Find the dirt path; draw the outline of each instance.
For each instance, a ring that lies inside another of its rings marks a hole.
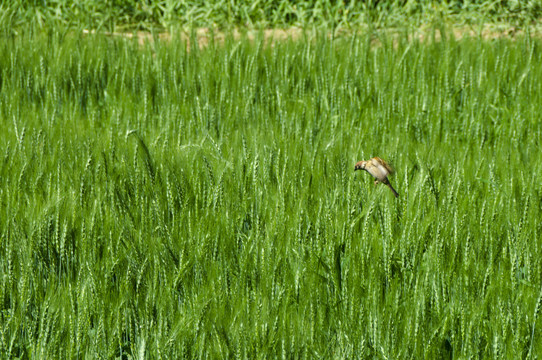
[[[452,36],[457,40],[467,37],[480,37],[486,40],[505,38],[515,39],[526,34],[526,30],[509,25],[492,24],[481,26],[469,26],[465,25],[444,27],[446,36]],[[149,32],[106,32],[98,33],[94,31],[83,30],[84,35],[101,34],[105,36],[118,37],[129,39],[137,38],[138,43],[142,46],[148,43],[153,43],[157,38],[161,41],[170,41],[175,38],[186,41],[189,46],[191,35],[191,31],[179,31],[178,33],[162,32],[154,35]],[[259,37],[260,30],[244,30],[234,29],[231,33],[217,30],[213,31],[208,28],[198,28],[195,33],[200,48],[207,46],[212,39],[221,44],[229,35],[236,39],[245,38],[252,41]],[[266,42],[272,43],[289,39],[296,40],[306,35],[310,36],[311,32],[295,27],[284,29],[263,29],[263,36]],[[421,41],[440,40],[443,35],[440,31],[431,26],[423,26],[418,29],[410,32],[409,38]],[[401,32],[395,29],[374,30],[375,43],[378,43],[378,36],[385,34],[397,37]],[[354,34],[355,30],[341,30],[336,32],[335,37],[342,37]],[[542,27],[529,30],[531,36],[542,37]],[[358,29],[357,33],[364,33],[367,29]]]

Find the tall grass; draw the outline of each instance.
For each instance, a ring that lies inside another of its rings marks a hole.
[[[318,36],[272,44],[230,40],[200,48],[195,44],[155,42],[142,48],[136,42],[93,36],[84,38],[54,32],[1,38],[0,44],[0,353],[3,358],[467,358],[537,357],[542,353],[540,311],[542,294],[541,177],[542,54],[540,41],[526,37],[513,41],[445,38],[438,42],[407,41],[407,34],[396,39],[365,36],[332,40]],[[385,186],[374,187],[367,174],[353,173],[355,161],[377,155],[392,161],[398,174],[390,180],[401,195],[397,201]]]
[[[409,23],[417,26],[421,23],[439,23],[443,21],[472,24],[502,22],[520,25],[539,22],[542,16],[542,2],[538,0],[504,1],[480,0],[457,0],[439,1],[417,0],[375,0],[353,1],[307,0],[303,1],[281,0],[263,0],[257,1],[237,0],[233,1],[171,0],[148,0],[144,1],[130,0],[54,0],[47,1],[25,0],[12,0],[0,3],[0,24],[5,24],[12,28],[26,28],[30,25],[45,26],[62,24],[74,27],[118,29],[127,28],[150,29],[184,26],[213,27],[247,26],[251,27],[310,26],[333,28],[347,28],[370,24],[377,26],[404,26]]]

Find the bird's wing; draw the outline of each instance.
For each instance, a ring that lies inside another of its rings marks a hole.
[[[372,159],[367,163],[369,163],[367,167],[366,165],[366,170],[374,177],[378,180],[382,181],[387,177],[388,173],[386,169],[374,159]]]
[[[394,174],[395,171],[394,170],[386,161],[378,157],[373,157],[375,163],[381,170],[382,171],[386,173],[386,177],[389,173],[389,175]]]
[[[365,170],[375,178],[375,179],[380,180],[382,177],[381,171],[372,161],[368,161],[368,164],[365,166]]]

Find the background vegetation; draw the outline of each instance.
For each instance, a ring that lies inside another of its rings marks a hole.
[[[540,311],[542,291],[542,165],[540,161],[542,97],[541,41],[527,37],[487,42],[478,39],[409,41],[406,33],[396,38],[348,37],[332,40],[324,35],[266,45],[261,36],[253,42],[231,40],[199,48],[195,42],[153,42],[142,47],[135,41],[95,36],[82,37],[54,31],[4,35],[0,44],[0,353],[3,358],[431,358],[530,358],[542,354]],[[397,200],[384,186],[374,187],[367,173],[353,173],[355,161],[378,155],[393,162],[398,174],[390,180],[401,195]]]
[[[0,22],[14,28],[26,27],[31,24],[40,26],[54,24],[61,24],[79,27],[104,29],[164,29],[172,26],[219,27],[244,26],[259,27],[298,26],[302,27],[313,26],[331,28],[348,28],[371,24],[377,26],[396,26],[403,27],[407,24],[417,26],[421,23],[434,23],[449,22],[471,24],[503,22],[518,25],[539,22],[542,16],[542,0],[452,0],[442,1],[420,0],[344,0],[340,1],[324,0],[295,1],[287,0],[266,0],[254,1],[238,0],[230,1],[176,0],[46,0],[12,0],[0,2]]]

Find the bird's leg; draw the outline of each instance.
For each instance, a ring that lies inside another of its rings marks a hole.
[[[377,180],[375,180],[374,183],[375,186],[379,184],[379,181]]]

